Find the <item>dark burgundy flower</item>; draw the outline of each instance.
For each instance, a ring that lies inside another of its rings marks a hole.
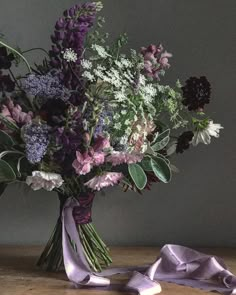
[[[8,75],[3,75],[3,74],[0,70],[0,91],[3,92],[10,92],[14,91],[15,87],[15,85],[14,81],[12,81],[10,76]]]
[[[178,139],[176,149],[176,153],[183,153],[185,149],[186,150],[189,149],[191,141],[192,141],[194,135],[192,131],[187,131],[183,133],[178,137]]]
[[[46,103],[42,105],[41,110],[40,108],[39,115],[40,115],[42,119],[46,121],[48,125],[53,127],[56,126],[63,126],[65,121],[67,106],[67,105],[64,101],[57,99],[58,100],[52,99],[47,99]]]
[[[195,111],[202,111],[206,103],[207,105],[210,101],[211,90],[211,86],[209,82],[205,76],[201,76],[200,78],[193,77],[189,78],[186,82],[186,86],[182,87],[184,101],[183,99],[182,103],[186,106],[187,106],[190,111],[194,110]]]
[[[14,59],[14,55],[12,53],[8,54],[7,49],[4,47],[0,47],[0,69],[7,69],[11,68],[12,63],[11,63]]]

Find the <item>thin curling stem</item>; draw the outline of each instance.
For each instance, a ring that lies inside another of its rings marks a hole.
[[[15,49],[5,43],[1,41],[0,40],[0,44],[16,54],[23,60],[27,67],[30,73],[32,72],[31,68],[28,62],[24,56],[19,52]]]

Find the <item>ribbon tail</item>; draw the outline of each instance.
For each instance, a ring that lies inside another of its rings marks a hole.
[[[96,275],[91,272],[88,264],[84,255],[83,250],[82,244],[74,221],[73,214],[73,207],[79,205],[77,201],[69,198],[64,207],[62,215],[62,224],[63,230],[62,234],[63,252],[63,256],[65,268],[66,273],[70,281],[74,283],[77,286],[81,285],[86,286],[110,286],[110,280]],[[71,240],[76,246],[76,251],[72,248]]]

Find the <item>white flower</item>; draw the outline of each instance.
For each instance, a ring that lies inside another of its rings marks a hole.
[[[63,55],[63,58],[68,62],[76,62],[78,57],[77,58],[77,54],[73,49],[69,48],[68,48],[64,51],[62,51]]]
[[[111,55],[106,52],[105,48],[99,45],[95,44],[93,44],[92,46],[92,50],[93,49],[97,52],[100,57],[106,59],[104,58],[111,57]]]
[[[128,114],[127,113],[127,110],[123,109],[122,111],[121,109],[121,114],[124,115]]]
[[[218,138],[219,136],[220,129],[224,129],[223,128],[220,124],[214,124],[213,121],[210,121],[208,125],[205,129],[197,131],[194,132],[194,136],[192,142],[193,145],[196,146],[200,143],[209,144],[211,143],[211,137],[213,137]]]
[[[96,5],[96,11],[98,12],[102,10],[103,8],[103,3],[100,1],[96,2],[92,2]]]
[[[91,61],[84,59],[81,61],[81,65],[84,69],[88,70],[92,68],[92,65]]]
[[[58,188],[62,185],[64,181],[61,176],[60,174],[52,173],[48,173],[41,171],[33,171],[32,174],[32,176],[27,176],[26,180],[26,184],[30,186],[34,190],[39,190],[43,188],[44,189],[48,191],[52,191],[54,188]]]
[[[90,73],[89,71],[84,71],[86,72],[83,72],[82,76],[88,80],[92,82],[95,81],[95,76]]]

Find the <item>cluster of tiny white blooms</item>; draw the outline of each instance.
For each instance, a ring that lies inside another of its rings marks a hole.
[[[83,69],[89,70],[92,69],[92,62],[86,59],[82,59],[81,61],[81,65]]]
[[[115,63],[118,67],[119,68],[121,69],[126,68],[131,68],[132,66],[132,62],[126,58],[122,57],[120,60],[116,60]]]
[[[96,80],[94,75],[92,74],[90,74],[92,73],[88,71],[84,71],[82,74],[82,76],[91,82],[92,82]]]
[[[77,55],[77,54],[73,49],[69,48],[68,48],[64,51],[62,51],[63,55],[63,58],[68,62],[76,62],[78,58]]]
[[[154,85],[150,84],[148,84],[144,86],[141,86],[139,90],[145,102],[146,101],[147,103],[151,103],[157,94],[157,89],[152,86]]]
[[[100,1],[96,2],[92,2],[94,3],[96,7],[96,11],[98,12],[102,10],[103,8],[103,3]]]
[[[123,125],[119,122],[114,124],[114,129],[120,130],[122,126]]]
[[[95,44],[93,44],[92,47],[92,49],[96,51],[99,56],[100,57],[104,59],[108,58],[106,57],[111,57],[111,55],[107,52],[105,48],[99,45]]]
[[[128,136],[122,136],[120,139],[119,143],[122,145],[126,145],[128,141]]]

